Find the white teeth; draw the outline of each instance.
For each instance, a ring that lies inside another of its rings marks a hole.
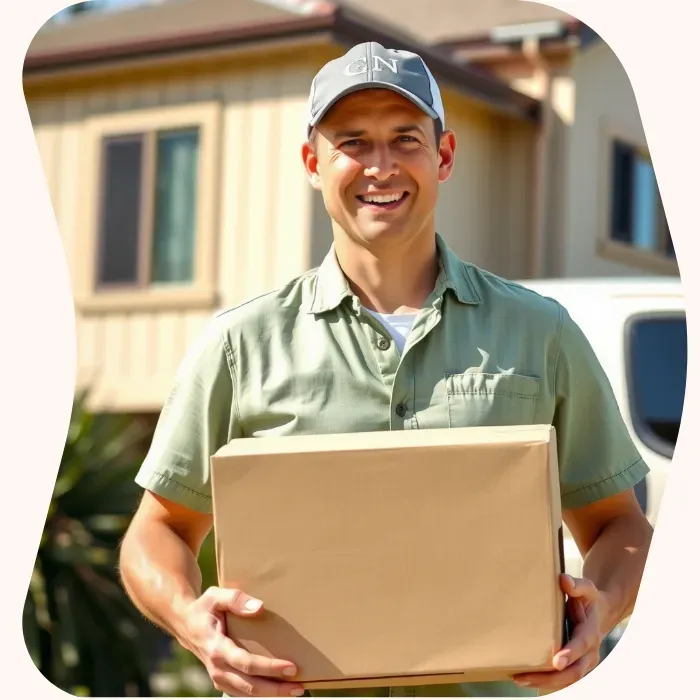
[[[401,194],[394,194],[390,195],[362,195],[361,197],[362,201],[369,203],[376,203],[380,204],[393,202],[397,201],[401,199],[403,195]]]

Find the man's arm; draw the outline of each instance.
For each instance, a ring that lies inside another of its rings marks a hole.
[[[304,694],[299,684],[281,682],[298,674],[294,663],[253,655],[236,645],[227,634],[227,614],[251,616],[261,611],[263,604],[240,591],[213,587],[202,593],[202,579],[197,559],[202,545],[213,524],[209,459],[220,447],[241,436],[234,385],[233,356],[217,317],[189,349],[179,368],[171,391],[162,410],[149,451],[135,480],[146,491],[120,548],[120,569],[124,588],[136,607],[149,619],[171,634],[181,645],[196,655],[205,667],[217,689],[231,696],[287,696]]]
[[[226,613],[251,617],[262,610],[262,601],[255,600],[241,591],[213,587],[202,594],[202,579],[197,558],[203,542],[212,527],[212,516],[184,507],[147,491],[122,543],[120,554],[120,571],[125,590],[137,608],[150,620],[168,632],[184,647],[196,655],[204,665],[217,689],[231,696],[298,696],[304,693],[302,685],[283,681],[296,675],[297,669],[292,662],[254,655],[237,646],[226,634]]]
[[[564,512],[564,520],[584,558],[583,577],[593,583],[604,598],[607,613],[603,622],[605,634],[609,633],[618,623],[631,614],[635,604],[652,536],[653,530],[640,507],[633,490],[629,489],[621,494],[607,498],[584,507]]]
[[[568,597],[567,607],[574,623],[573,639],[553,658],[554,671],[547,673],[522,674],[513,679],[519,684],[550,692],[567,687],[587,674],[598,664],[601,643],[606,635],[621,621],[632,613],[640,584],[653,531],[638,503],[633,488],[621,493],[579,508],[564,511],[563,517],[584,559],[583,578],[562,577],[562,590]]]
[[[650,472],[629,433],[611,384],[589,341],[565,308],[559,305],[559,333],[551,351],[551,370],[548,377],[554,400],[552,423],[556,430],[561,500],[564,520],[584,558],[583,578],[575,580],[568,576],[561,576],[561,587],[567,598],[567,610],[573,623],[572,638],[552,659],[554,672],[517,675],[516,682],[546,691],[561,689],[579,680],[598,663],[601,644],[607,633],[620,621],[630,614],[634,606],[652,534],[652,530],[636,500],[633,488]]]
[[[146,491],[122,544],[120,554],[120,571],[124,587],[135,606],[149,619],[170,634],[180,643],[184,642],[183,626],[184,610],[201,595],[202,578],[197,559],[202,545],[212,526],[212,516],[179,505]]]

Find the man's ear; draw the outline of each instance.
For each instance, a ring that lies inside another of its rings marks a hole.
[[[456,138],[454,132],[450,130],[446,130],[441,136],[438,152],[439,161],[438,164],[438,176],[441,183],[447,181],[451,175],[454,167],[456,144]]]
[[[318,168],[318,159],[316,155],[314,147],[307,140],[302,147],[302,158],[309,182],[313,188],[319,191],[321,190],[321,180]]]

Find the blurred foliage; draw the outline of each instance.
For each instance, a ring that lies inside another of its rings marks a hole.
[[[173,641],[171,645],[169,658],[162,663],[157,674],[152,679],[153,694],[164,697],[221,697],[221,692],[215,689],[203,665],[195,656]]]
[[[118,547],[139,501],[141,490],[133,479],[144,456],[150,434],[147,426],[130,416],[113,414],[99,415],[87,411],[84,394],[75,398],[67,437],[23,612],[24,637],[31,657],[43,675],[58,688],[77,696],[150,696],[149,676],[155,663],[156,651],[164,636],[145,620],[128,599],[120,583],[117,566]]]
[[[58,688],[77,696],[131,696],[220,697],[199,660],[144,619],[124,593],[118,574],[118,547],[141,497],[141,488],[133,481],[147,450],[154,426],[129,415],[90,413],[83,393],[74,402],[68,433],[23,612],[24,638],[31,657],[43,675]],[[203,579],[203,590],[217,583],[213,532],[206,539],[199,558]]]

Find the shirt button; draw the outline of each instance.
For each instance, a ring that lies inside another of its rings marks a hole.
[[[395,410],[397,415],[402,418],[406,415],[407,411],[407,408],[405,404],[398,404]]]
[[[388,349],[390,345],[390,343],[386,338],[382,337],[377,341],[377,345],[380,350],[384,351]]]

